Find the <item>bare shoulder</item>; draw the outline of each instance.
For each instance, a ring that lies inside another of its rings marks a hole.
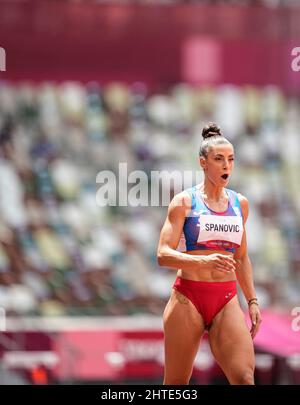
[[[245,223],[247,219],[249,214],[249,202],[247,198],[243,195],[241,193],[237,193],[240,203],[244,219],[244,221]]]
[[[185,215],[187,211],[191,209],[191,197],[189,193],[185,190],[183,190],[183,191],[175,195],[170,203],[169,208],[169,213],[181,213]]]
[[[191,197],[189,193],[185,190],[184,190],[179,193],[174,195],[174,196],[170,204],[171,205],[183,207],[190,207],[191,205]]]

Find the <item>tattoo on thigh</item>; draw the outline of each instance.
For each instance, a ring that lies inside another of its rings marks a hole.
[[[178,301],[182,304],[188,304],[189,302],[189,300],[182,294],[176,290],[174,288],[175,295]]]

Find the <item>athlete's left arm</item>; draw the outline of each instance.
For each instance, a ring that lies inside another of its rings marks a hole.
[[[241,245],[236,251],[234,258],[237,264],[236,267],[236,274],[238,282],[248,303],[250,299],[257,297],[256,296],[254,284],[252,264],[248,255],[247,243],[246,230],[245,226],[249,213],[249,204],[247,198],[238,193],[238,195],[240,202],[243,215],[243,222],[244,230]],[[252,324],[251,331],[250,331],[252,338],[254,338],[259,328],[261,321],[261,316],[258,305],[252,303],[249,307],[249,313]]]

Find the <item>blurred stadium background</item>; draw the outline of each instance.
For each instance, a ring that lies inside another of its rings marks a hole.
[[[299,180],[300,158],[300,74],[291,69],[291,52],[300,36],[300,6],[298,1],[279,0],[207,1],[146,0],[134,1],[10,1],[0,1],[0,45],[6,52],[6,71],[0,72],[0,302],[1,311],[0,354],[0,384],[24,384],[161,383],[163,370],[162,314],[176,272],[157,266],[156,249],[160,230],[166,214],[166,207],[97,207],[97,173],[108,169],[118,174],[119,162],[127,162],[129,170],[143,170],[149,177],[152,170],[199,170],[197,158],[202,126],[208,121],[216,121],[236,147],[236,170],[229,186],[246,195],[252,205],[247,227],[249,251],[254,270],[257,291],[263,314],[263,324],[255,342],[257,361],[256,384],[300,384],[300,332],[291,327],[300,306],[300,201]],[[226,380],[212,358],[205,338],[195,364],[192,384],[225,384]]]

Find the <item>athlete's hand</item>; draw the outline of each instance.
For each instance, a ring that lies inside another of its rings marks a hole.
[[[252,338],[253,340],[258,331],[262,320],[259,308],[260,307],[256,304],[254,303],[249,306],[249,315],[252,323],[250,332]]]
[[[210,270],[217,270],[221,271],[225,273],[231,273],[235,271],[236,266],[236,262],[233,258],[232,256],[221,254],[215,253],[206,256],[202,256],[201,259],[201,267]]]

